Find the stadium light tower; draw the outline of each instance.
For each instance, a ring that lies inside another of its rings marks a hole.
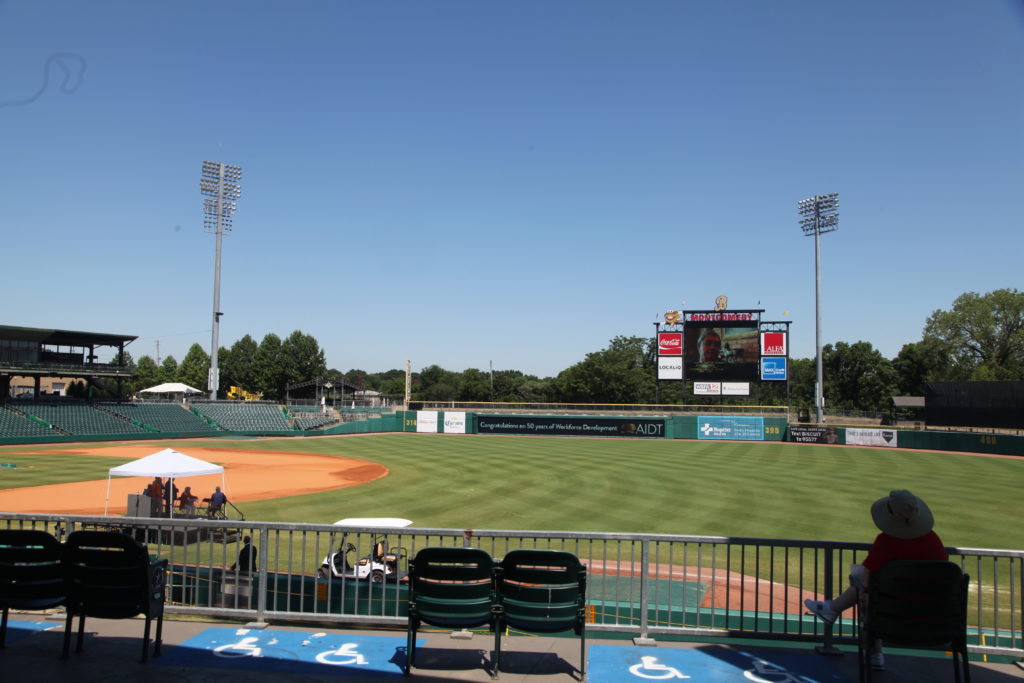
[[[838,230],[839,203],[838,192],[825,195],[817,195],[799,202],[800,225],[805,235],[813,235],[815,239],[816,321],[816,380],[815,393],[816,419],[819,424],[824,422],[823,374],[822,355],[821,322],[820,234]]]
[[[202,165],[201,192],[204,198],[204,230],[216,236],[211,354],[211,361],[208,379],[209,398],[215,401],[219,385],[218,352],[219,339],[220,293],[222,237],[231,232],[232,216],[236,208],[240,193],[241,168],[218,162],[204,161]]]

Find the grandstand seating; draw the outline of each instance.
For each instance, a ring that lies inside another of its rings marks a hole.
[[[239,404],[211,403],[194,403],[193,407],[204,416],[212,420],[219,425],[222,429],[234,431],[287,431],[292,429],[289,425],[280,407],[275,404],[256,404],[252,402]]]
[[[71,434],[125,434],[152,433],[148,430],[137,426],[126,420],[99,410],[92,406],[83,403],[55,402],[24,403],[14,402],[11,406],[25,413],[39,418]]]
[[[109,403],[100,404],[101,408],[154,428],[161,432],[195,433],[200,432],[216,432],[217,429],[209,424],[186,407],[177,403]]]
[[[36,436],[46,436],[54,434],[50,428],[19,413],[6,408],[0,408],[0,436],[9,437]]]
[[[310,430],[319,428],[339,422],[336,417],[325,415],[317,415],[315,416],[306,416],[296,417],[294,421],[295,427],[302,430]]]

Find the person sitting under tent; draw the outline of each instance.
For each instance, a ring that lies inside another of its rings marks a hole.
[[[226,495],[222,492],[220,487],[216,485],[215,491],[208,500],[207,515],[208,517],[223,516],[224,512],[224,507],[228,501]]]
[[[193,514],[195,511],[195,504],[198,499],[198,497],[191,493],[191,486],[186,486],[178,498],[179,506],[179,510],[187,514]]]

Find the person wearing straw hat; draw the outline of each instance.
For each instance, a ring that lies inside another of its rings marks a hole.
[[[852,579],[856,576],[858,583],[853,583],[840,595],[830,600],[804,600],[807,609],[827,624],[832,624],[842,612],[857,603],[861,588],[867,585],[869,573],[880,569],[891,560],[926,560],[947,561],[948,556],[940,538],[933,530],[934,516],[925,502],[907,490],[894,490],[888,495],[874,502],[871,507],[871,515],[874,523],[881,532],[876,537],[862,565],[853,565],[851,569]],[[884,671],[884,659],[880,643],[876,642],[871,657],[872,668]]]

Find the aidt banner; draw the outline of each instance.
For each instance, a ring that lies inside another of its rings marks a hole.
[[[719,382],[699,382],[695,381],[693,384],[693,389],[694,395],[721,395],[721,388],[722,384]]]
[[[445,411],[444,416],[443,429],[444,433],[457,434],[466,434],[466,412],[451,412]]]
[[[856,445],[880,447],[897,447],[897,432],[893,430],[867,429],[847,428],[845,431],[846,445]]]
[[[683,380],[683,360],[682,356],[658,356],[658,380]]]
[[[438,415],[437,411],[417,411],[417,427],[416,431],[420,433],[438,433]]]
[[[739,440],[760,441],[764,440],[764,417],[699,416],[697,424],[698,430],[698,439],[719,440]]]

